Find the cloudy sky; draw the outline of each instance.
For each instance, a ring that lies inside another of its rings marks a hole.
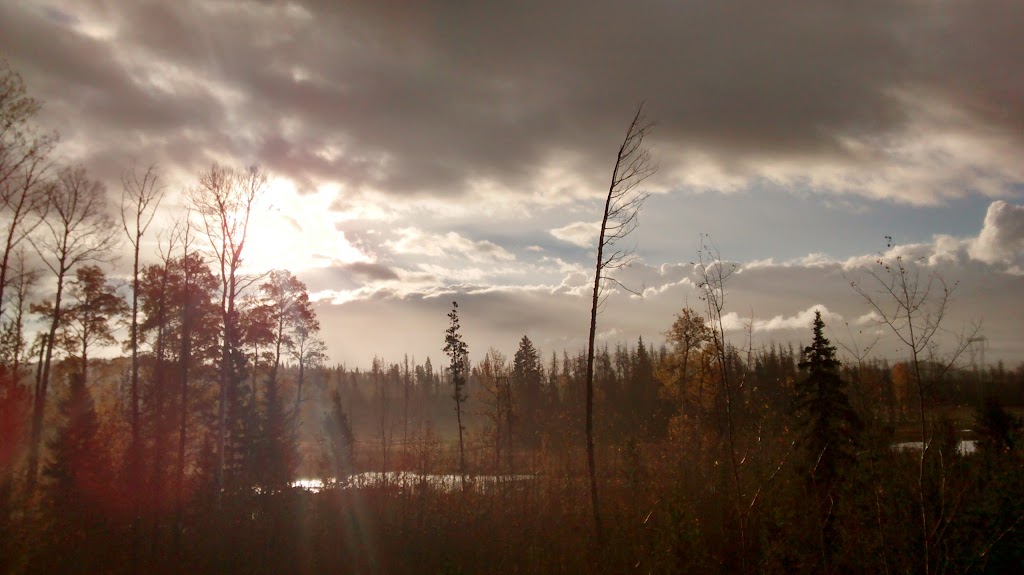
[[[160,165],[173,209],[177,195],[214,162],[237,166],[260,164],[273,175],[248,257],[252,267],[290,267],[314,293],[332,360],[366,366],[374,353],[395,361],[404,353],[439,360],[450,301],[458,299],[464,332],[474,357],[491,345],[510,354],[525,333],[543,350],[579,349],[585,343],[596,232],[616,150],[639,102],[657,125],[647,141],[658,167],[634,237],[637,260],[617,277],[645,297],[612,292],[598,323],[605,341],[659,340],[681,306],[700,307],[694,267],[701,234],[709,234],[723,258],[738,267],[727,286],[726,324],[738,344],[751,321],[756,342],[807,342],[814,308],[823,310],[833,338],[853,348],[875,341],[870,309],[849,283],[873,289],[867,275],[891,235],[898,254],[922,264],[922,278],[938,272],[954,290],[945,325],[953,332],[979,321],[992,359],[1024,360],[1024,72],[1024,4],[1016,0],[864,0],[856,2],[692,0],[467,2],[182,0],[174,2],[56,1],[0,2],[0,53],[45,104],[38,121],[62,134],[61,159],[83,164],[117,196],[121,171],[132,165]],[[901,357],[907,352],[888,337],[874,347],[875,356]]]

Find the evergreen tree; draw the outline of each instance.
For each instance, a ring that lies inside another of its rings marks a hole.
[[[20,384],[14,372],[6,365],[0,363],[0,572],[7,572],[11,568],[6,559],[12,551],[15,533],[14,523],[11,519],[16,465],[18,461],[26,434],[30,402],[30,398],[27,387]]]
[[[513,358],[512,377],[513,386],[519,397],[517,409],[521,419],[519,426],[522,444],[531,447],[539,446],[540,428],[540,416],[543,405],[542,380],[542,371],[539,354],[528,337],[524,335],[520,342],[519,348]]]
[[[1012,452],[1021,439],[1021,433],[1024,428],[1024,419],[1014,416],[1007,412],[999,400],[992,396],[988,396],[981,407],[975,413],[975,428],[978,438],[978,449],[984,453],[1001,454]]]
[[[261,398],[264,413],[262,434],[259,439],[261,457],[256,466],[256,475],[261,484],[273,492],[286,488],[295,473],[297,458],[297,452],[295,443],[279,388],[279,383],[276,377],[267,377],[265,395]]]
[[[820,312],[816,311],[813,326],[813,342],[803,350],[804,358],[798,366],[806,375],[796,385],[796,414],[801,427],[805,447],[812,466],[812,477],[827,484],[833,481],[841,472],[842,467],[853,459],[853,448],[862,427],[861,421],[851,406],[845,390],[845,383],[840,376],[840,364],[835,355],[836,349],[823,334],[824,324]]]
[[[351,420],[343,409],[340,394],[336,388],[331,395],[331,410],[323,417],[323,424],[328,438],[331,461],[331,470],[336,481],[341,481],[352,474],[354,467],[354,446],[355,440]]]
[[[109,500],[110,465],[99,436],[99,423],[93,400],[80,373],[75,372],[71,374],[67,393],[58,405],[61,423],[54,436],[48,443],[50,457],[43,469],[43,475],[46,482],[46,504],[53,521],[49,538],[40,551],[38,562],[35,566],[40,572],[64,572],[72,569],[67,563],[72,556],[76,562],[72,571],[95,571],[100,569],[103,559],[93,544],[103,540],[105,510],[101,504]]]
[[[60,334],[60,345],[64,347],[69,356],[77,356],[81,372],[88,384],[88,351],[96,345],[114,345],[116,341],[114,334],[114,324],[121,318],[127,315],[130,309],[117,293],[116,286],[108,282],[105,274],[98,266],[90,265],[78,268],[75,272],[75,279],[68,284],[71,303],[64,311]]]
[[[443,350],[448,356],[450,360],[450,368],[453,386],[453,396],[456,406],[457,420],[459,431],[460,472],[462,479],[462,487],[465,491],[465,481],[466,473],[464,443],[463,433],[465,428],[462,421],[462,404],[467,400],[466,383],[466,377],[469,370],[468,361],[468,348],[459,332],[460,326],[457,311],[457,302],[453,302],[453,307],[448,316],[450,323],[449,327],[446,331],[446,344]]]
[[[632,360],[630,389],[632,412],[632,421],[629,426],[638,436],[647,437],[659,437],[664,436],[667,425],[667,413],[659,411],[658,392],[659,384],[655,374],[655,369],[651,351],[640,336],[637,343],[636,354]]]
[[[438,394],[438,382],[434,372],[430,358],[427,357],[423,366],[424,378],[423,383],[427,396],[431,398],[436,398]]]

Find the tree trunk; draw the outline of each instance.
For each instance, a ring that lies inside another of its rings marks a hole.
[[[590,318],[586,374],[586,438],[589,482],[595,533],[597,557],[603,546],[603,534],[599,503],[595,455],[593,413],[595,344],[597,312],[600,300],[601,284],[607,270],[620,267],[628,263],[631,250],[610,251],[606,256],[605,247],[611,249],[615,242],[628,236],[635,227],[637,214],[647,195],[636,191],[636,187],[654,171],[649,162],[649,154],[642,146],[643,138],[652,126],[644,120],[642,104],[638,107],[617,153],[605,202],[598,241]]]
[[[31,431],[31,438],[26,489],[26,499],[31,499],[36,488],[42,436],[42,430],[55,336],[61,320],[61,301],[66,270],[62,258],[60,265],[50,327],[44,340],[45,355],[42,362],[42,369],[33,403],[33,415]]]
[[[139,234],[136,234],[133,257],[132,304],[132,313],[130,337],[132,356],[130,390],[131,412],[131,440],[128,453],[128,486],[132,508],[131,536],[131,553],[133,570],[139,572],[139,545],[141,485],[139,469],[141,456],[141,436],[139,416],[140,412],[138,384],[139,364],[138,353],[138,302],[139,280]]]
[[[175,526],[173,538],[173,547],[175,552],[180,551],[180,539],[183,526],[185,462],[187,435],[188,405],[188,388],[189,366],[191,359],[191,309],[190,276],[186,245],[186,252],[183,257],[184,267],[184,276],[183,289],[184,293],[179,364],[180,392],[178,449],[175,483]]]
[[[611,198],[610,192],[606,200],[599,238],[594,283],[593,288],[588,341],[588,347],[586,381],[585,426],[589,483],[595,534],[598,550],[603,546],[603,533],[600,515],[596,468],[594,440],[593,435],[594,357],[597,314],[603,268],[603,252],[608,215]]]
[[[301,411],[302,389],[304,381],[304,363],[303,358],[300,357],[299,362],[299,371],[297,381],[297,387],[295,404],[293,414],[293,432],[296,443],[298,441],[301,421]]]
[[[464,427],[461,418],[461,401],[456,400],[457,421],[459,432],[459,444],[460,466],[461,488],[465,494],[466,489],[466,469],[464,449],[464,440],[463,435]],[[460,390],[456,390],[456,394],[458,394]]]

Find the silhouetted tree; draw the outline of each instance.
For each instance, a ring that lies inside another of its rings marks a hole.
[[[64,310],[60,336],[61,345],[70,357],[77,357],[84,383],[88,386],[88,350],[96,345],[112,345],[116,343],[114,332],[115,326],[129,311],[128,306],[116,292],[116,286],[108,282],[105,274],[99,266],[89,265],[75,269],[75,279],[68,283],[68,293],[71,304]]]
[[[8,286],[11,260],[20,244],[39,224],[46,211],[49,191],[53,184],[46,177],[50,167],[49,156],[57,140],[55,135],[39,133],[31,122],[42,105],[28,95],[21,77],[0,60],[0,209],[5,225],[3,232],[3,251],[0,255],[0,315],[7,312],[6,290]]]
[[[294,432],[297,436],[302,425],[301,412],[302,404],[304,399],[303,392],[307,371],[311,368],[322,367],[328,358],[326,351],[326,344],[317,336],[321,326],[310,308],[310,315],[304,318],[294,329],[290,351],[290,357],[296,361],[298,370],[296,381],[296,393],[293,411],[293,419]]]
[[[41,232],[30,240],[43,262],[55,277],[55,294],[53,300],[47,303],[49,325],[40,377],[35,392],[29,460],[27,493],[31,494],[35,486],[42,435],[42,427],[54,348],[57,343],[57,333],[63,321],[63,299],[67,275],[80,264],[96,261],[108,256],[115,243],[113,223],[106,213],[104,188],[99,182],[89,179],[84,168],[64,169],[55,185],[48,188],[48,217],[44,219]]]
[[[805,347],[799,367],[806,375],[796,383],[795,412],[801,433],[811,493],[816,498],[819,509],[815,510],[819,520],[821,554],[824,572],[830,571],[836,536],[834,521],[837,482],[855,461],[855,446],[863,425],[850,404],[840,372],[840,364],[835,355],[836,349],[823,334],[824,326],[820,311],[816,311],[813,326],[813,337],[811,345]]]
[[[649,150],[643,146],[643,141],[654,125],[644,118],[642,103],[637,109],[618,151],[605,201],[597,248],[589,331],[586,374],[586,432],[588,467],[592,508],[597,546],[602,547],[603,535],[599,509],[597,478],[593,433],[594,375],[594,360],[597,314],[603,287],[609,281],[619,284],[607,273],[629,263],[633,250],[617,246],[636,228],[638,213],[648,195],[638,190],[638,186],[655,171],[655,167],[651,164]]]
[[[340,482],[350,476],[354,468],[354,450],[355,440],[350,417],[343,409],[340,392],[336,388],[331,395],[330,411],[324,416],[323,423],[329,444],[331,460],[331,466],[335,480]]]
[[[44,571],[70,572],[69,569],[100,570],[102,563],[90,564],[82,562],[82,558],[91,556],[88,540],[96,541],[103,527],[104,510],[102,504],[110,493],[109,457],[99,437],[99,423],[93,401],[80,373],[72,372],[64,398],[58,404],[59,425],[53,438],[48,442],[49,458],[42,473],[46,479],[45,494],[46,507],[54,521],[50,533],[51,540],[44,543],[62,550],[42,559],[44,563],[36,567]]]
[[[156,213],[163,195],[163,189],[158,185],[159,175],[154,165],[150,167],[140,176],[134,167],[122,174],[121,217],[122,226],[133,249],[131,321],[128,343],[132,358],[130,388],[131,414],[131,441],[128,453],[128,486],[131,493],[138,493],[140,485],[139,481],[140,475],[139,469],[141,457],[141,440],[139,380],[138,332],[140,253],[140,245],[143,236],[148,229]],[[133,554],[137,560],[138,529],[136,520],[133,531]]]
[[[326,356],[322,347],[313,350],[319,328],[305,285],[287,270],[273,270],[260,288],[270,337],[268,341],[272,355],[271,369],[266,381],[262,438],[264,456],[260,473],[266,476],[272,485],[285,485],[293,474],[297,463],[297,446],[303,386],[307,367],[314,362],[319,365]],[[281,391],[282,383],[279,377],[282,353],[287,353],[299,362],[299,372],[296,384],[296,400],[289,419]]]
[[[176,318],[178,326],[177,376],[178,380],[178,448],[175,473],[175,519],[174,542],[177,549],[180,539],[183,519],[187,462],[188,426],[192,410],[190,403],[190,382],[193,373],[200,372],[210,359],[217,355],[217,340],[220,314],[216,302],[217,282],[200,254],[192,250],[191,231],[186,221],[182,235],[182,255],[173,262],[170,287],[176,295],[170,300],[176,304],[171,311],[171,316]]]
[[[28,421],[30,399],[27,388],[20,384],[19,380],[7,365],[0,364],[0,571],[8,571],[13,569],[8,562],[16,535],[10,520],[11,516],[14,487],[15,469],[21,455],[26,437],[26,425]]]
[[[666,336],[666,340],[671,347],[668,355],[658,371],[658,378],[664,387],[664,395],[671,399],[678,409],[679,427],[689,418],[698,418],[699,403],[695,403],[688,411],[688,387],[691,383],[699,384],[702,348],[710,341],[711,335],[704,319],[690,308],[684,308],[677,316]]]
[[[933,271],[923,274],[919,258],[906,257],[898,251],[891,237],[886,237],[886,252],[879,255],[874,268],[865,272],[868,279],[854,281],[850,284],[875,313],[879,323],[886,326],[906,348],[909,358],[909,374],[913,382],[920,427],[920,440],[923,446],[918,459],[918,508],[922,537],[922,570],[927,574],[931,572],[935,549],[946,531],[934,528],[935,519],[926,500],[925,469],[930,443],[926,409],[934,386],[956,363],[980,328],[977,324],[967,329],[954,343],[951,352],[940,358],[936,353],[936,340],[946,316],[951,296],[956,285],[948,285],[942,275]]]
[[[225,486],[225,470],[228,463],[228,449],[241,450],[235,430],[241,412],[239,386],[244,376],[244,356],[241,350],[237,304],[241,293],[254,279],[241,277],[240,271],[245,243],[249,232],[250,217],[255,204],[265,191],[268,175],[255,167],[240,172],[214,164],[208,171],[200,174],[198,185],[190,191],[192,207],[201,216],[207,238],[214,256],[221,285],[221,301],[222,325],[218,417],[216,493],[219,503]]]
[[[823,334],[824,326],[820,311],[815,311],[812,343],[803,350],[803,359],[798,366],[806,375],[797,382],[795,404],[797,419],[802,430],[804,446],[812,468],[810,472],[814,480],[829,485],[840,475],[843,467],[853,462],[857,438],[862,428],[862,422],[850,404],[840,372],[840,364],[835,355],[836,349]]]
[[[279,491],[287,487],[294,474],[297,461],[295,438],[288,420],[283,399],[280,395],[279,384],[276,378],[268,378],[265,393],[262,400],[264,409],[263,428],[259,443],[260,447],[260,456],[255,464],[257,480],[272,492]]]
[[[466,471],[464,441],[464,433],[465,427],[462,421],[462,405],[467,400],[466,381],[468,373],[468,347],[462,338],[457,309],[457,302],[452,302],[452,309],[448,315],[450,321],[445,338],[446,343],[443,350],[450,360],[449,365],[452,380],[453,390],[459,435],[460,472],[463,492],[465,491]]]
[[[495,455],[495,469],[500,468],[502,449],[507,448],[509,471],[512,467],[512,441],[511,437],[513,410],[509,372],[507,358],[499,351],[491,347],[482,360],[475,366],[473,371],[477,385],[477,395],[482,406],[482,414],[489,425],[482,431],[486,434],[490,434],[494,443]]]
[[[20,382],[21,369],[28,351],[25,336],[25,323],[31,307],[29,301],[32,290],[39,280],[39,274],[36,270],[28,269],[26,255],[20,247],[15,256],[12,269],[13,275],[9,280],[12,290],[8,291],[9,300],[3,314],[0,318],[0,363],[8,368],[8,372],[15,380]]]
[[[531,340],[524,335],[514,356],[511,375],[512,385],[517,395],[519,418],[520,441],[524,447],[538,447],[540,438],[541,418],[544,412],[545,404],[542,386],[542,369],[540,357]]]
[[[1024,432],[1024,419],[1012,415],[1006,410],[998,399],[992,396],[988,396],[976,412],[974,429],[978,437],[978,450],[988,453],[1001,454],[1012,452],[1022,439],[1022,432]]]

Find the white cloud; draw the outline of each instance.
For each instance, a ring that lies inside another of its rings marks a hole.
[[[430,274],[438,279],[438,281],[445,283],[478,282],[485,280],[493,275],[492,270],[475,267],[469,267],[451,268],[429,263],[419,263],[418,268],[425,272]]]
[[[550,230],[550,234],[558,239],[583,248],[593,247],[596,243],[597,238],[600,230],[600,222],[575,222],[565,226]]]
[[[1000,200],[992,203],[988,208],[982,229],[978,237],[970,242],[968,251],[972,258],[988,263],[1002,263],[1010,265],[1018,264],[1024,257],[1024,206],[1010,204]]]
[[[475,263],[490,263],[496,261],[512,262],[516,259],[515,255],[498,245],[488,240],[471,240],[455,232],[440,234],[425,231],[415,227],[407,227],[396,230],[400,237],[396,240],[386,241],[383,245],[398,254],[423,255],[433,257],[449,257],[456,255],[464,257]]]
[[[935,266],[944,263],[954,263],[960,260],[965,246],[968,242],[958,238],[943,234],[935,236],[933,240],[933,252],[928,259],[928,265]]]
[[[779,261],[772,258],[751,261],[742,265],[743,270],[752,270],[778,268],[796,268],[840,266],[846,272],[875,267],[880,262],[892,262],[899,258],[908,263],[918,263],[936,269],[972,260],[994,266],[997,270],[1016,275],[1024,264],[1024,205],[1015,205],[998,199],[990,204],[981,230],[976,237],[957,237],[946,234],[935,234],[930,242],[895,244],[878,253],[859,254],[840,260],[823,253],[812,253],[805,256]]]
[[[811,327],[815,316],[815,312],[820,312],[823,319],[828,323],[838,323],[843,321],[842,315],[832,312],[826,308],[826,306],[818,304],[791,316],[785,317],[778,315],[768,320],[755,324],[755,330],[764,331],[771,331],[783,329],[802,329]]]
[[[874,325],[883,320],[876,310],[872,310],[855,319],[853,323],[858,326]]]
[[[827,323],[838,323],[843,321],[843,315],[829,311],[827,307],[819,304],[798,312],[790,316],[784,316],[780,314],[768,319],[760,319],[748,317],[740,317],[737,312],[730,312],[722,316],[723,327],[728,331],[734,331],[747,330],[752,323],[753,332],[769,332],[781,330],[789,330],[810,329],[816,312],[820,311],[823,319]]]
[[[565,276],[561,283],[551,292],[575,295],[581,295],[592,289],[592,277],[583,272],[572,272]]]

